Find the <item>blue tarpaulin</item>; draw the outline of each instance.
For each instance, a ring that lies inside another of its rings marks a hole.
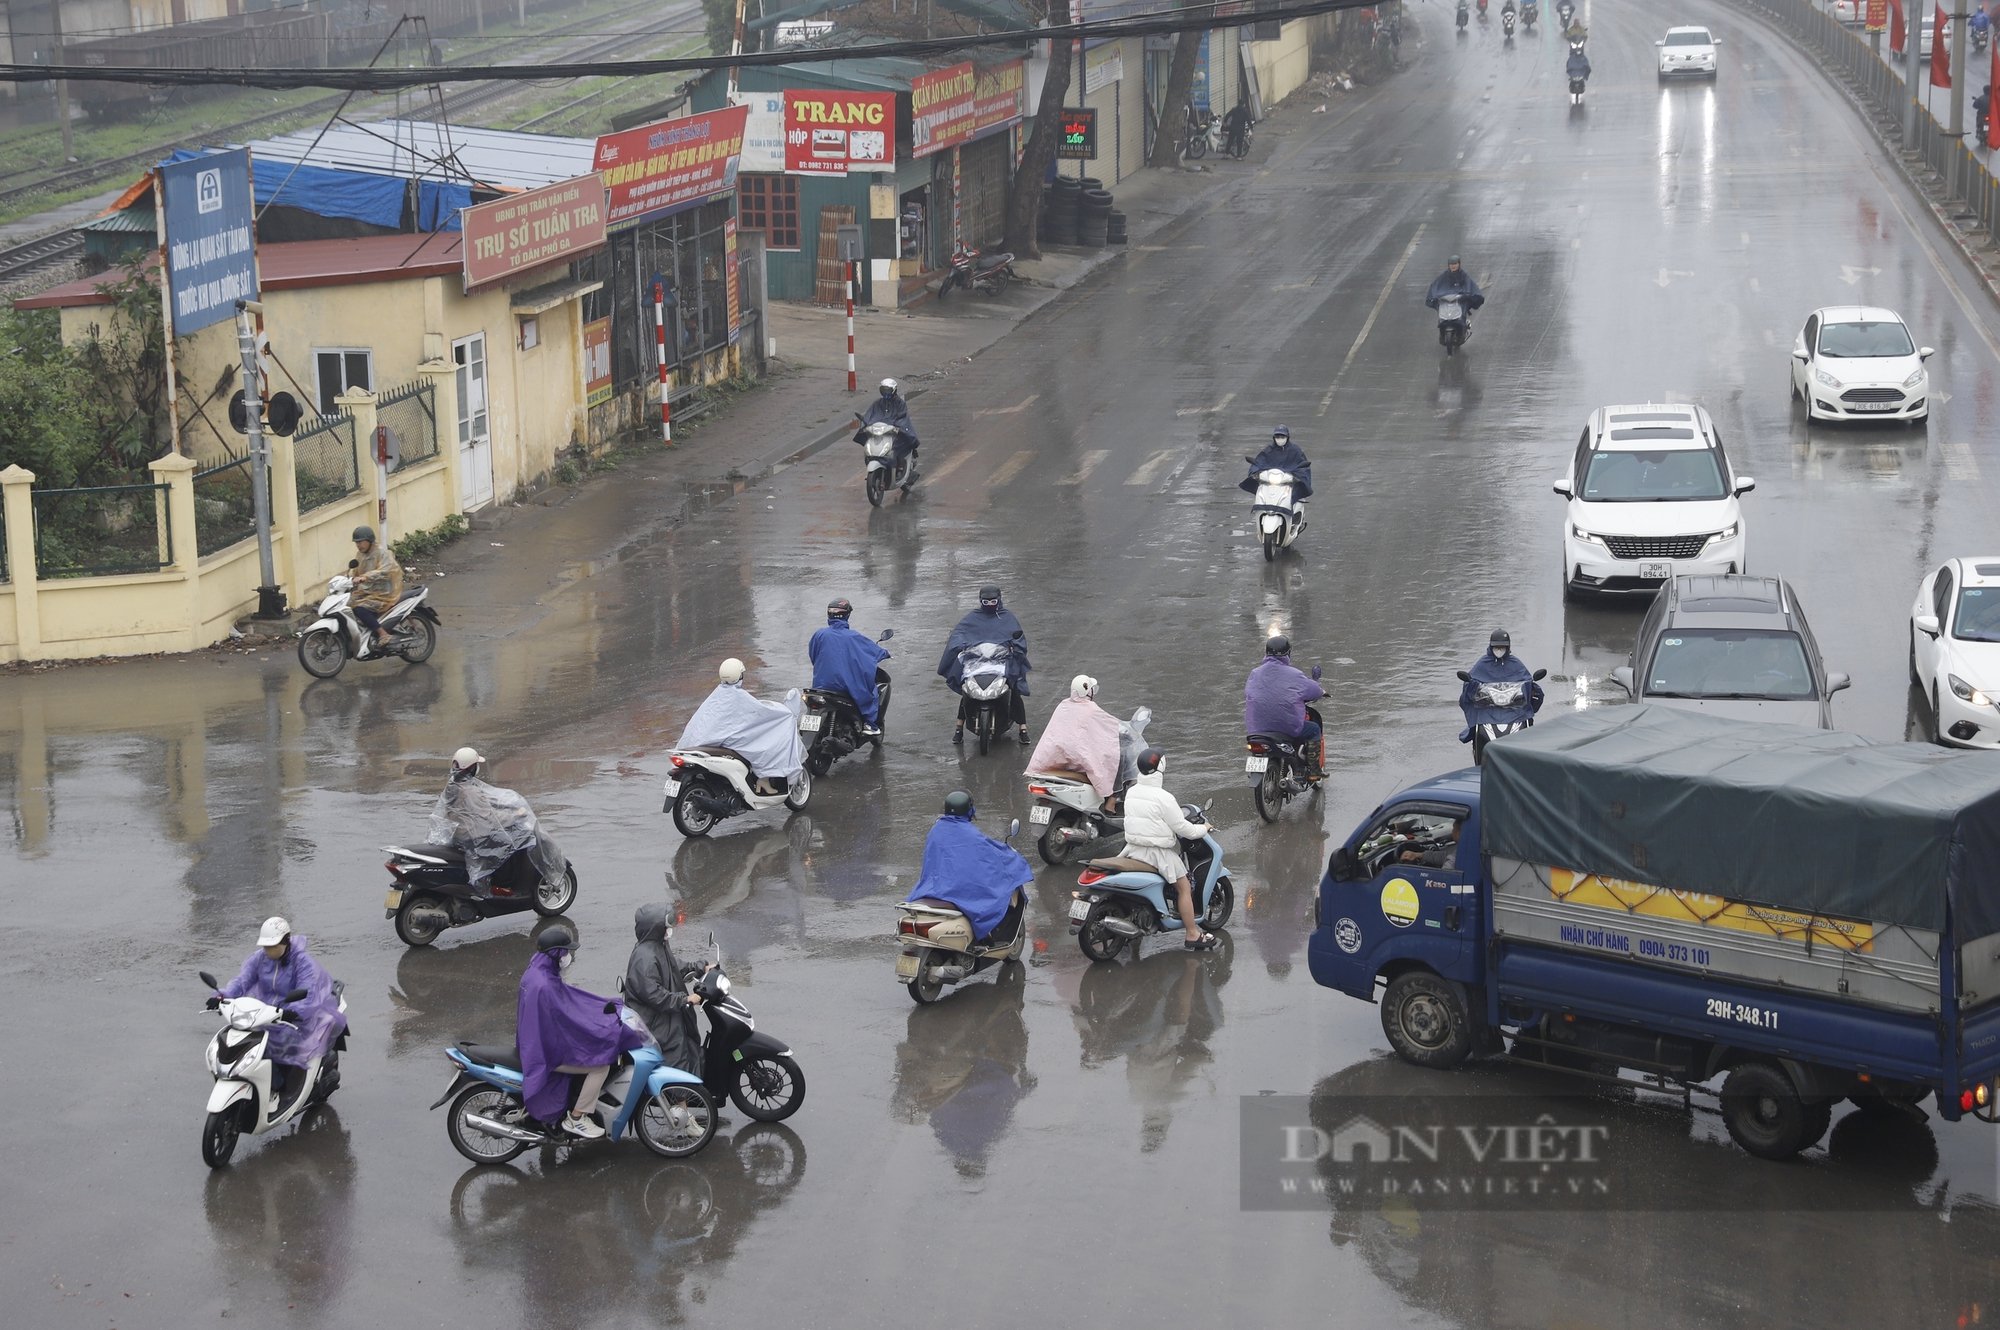
[[[254,200],[260,209],[273,203],[321,216],[346,218],[391,228],[401,227],[409,181],[400,177],[259,159],[253,157]],[[419,185],[418,230],[455,231],[460,228],[459,209],[472,205],[472,189],[463,182],[418,181]],[[165,161],[178,162],[209,154],[179,149]]]

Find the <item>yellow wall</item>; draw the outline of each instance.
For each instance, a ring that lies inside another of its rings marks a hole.
[[[1310,74],[1310,51],[1312,31],[1318,19],[1291,20],[1282,25],[1280,39],[1276,41],[1253,41],[1242,44],[1257,74],[1261,96],[1267,108],[1289,96],[1305,84]],[[1329,23],[1335,16],[1322,16]]]

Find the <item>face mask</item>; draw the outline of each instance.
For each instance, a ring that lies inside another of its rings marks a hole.
[[[1494,659],[1499,660],[1504,660],[1508,654],[1508,648],[1502,647],[1493,647],[1491,653]]]
[[[559,967],[562,971],[566,971],[570,969],[574,960],[574,952],[566,952],[559,958]]]

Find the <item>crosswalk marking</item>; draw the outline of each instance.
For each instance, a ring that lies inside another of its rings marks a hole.
[[[1969,446],[1963,441],[1948,440],[1941,444],[1947,472],[1955,479],[1975,481],[1981,477],[1981,470]]]
[[[1168,449],[1155,452],[1126,479],[1125,484],[1129,486],[1144,486],[1152,483],[1163,469],[1167,467],[1178,454],[1176,450]]]
[[[936,469],[922,474],[922,478],[934,483],[944,478],[976,456],[976,450],[966,450]]]
[[[1064,485],[1080,485],[1104,460],[1110,454],[1108,449],[1087,450],[1082,455],[1077,470],[1057,483]]]
[[[1004,485],[1017,476],[1034,459],[1035,453],[1031,450],[1022,450],[1014,454],[997,469],[988,480],[988,486],[994,488]]]

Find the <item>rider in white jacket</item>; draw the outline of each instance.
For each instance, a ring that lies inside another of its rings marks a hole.
[[[1186,933],[1184,945],[1189,951],[1210,951],[1219,944],[1214,935],[1202,931],[1194,906],[1187,865],[1179,847],[1182,839],[1200,839],[1207,829],[1185,817],[1180,802],[1163,788],[1164,752],[1148,747],[1137,759],[1138,778],[1125,795],[1125,856],[1148,864],[1175,887],[1178,911]]]

